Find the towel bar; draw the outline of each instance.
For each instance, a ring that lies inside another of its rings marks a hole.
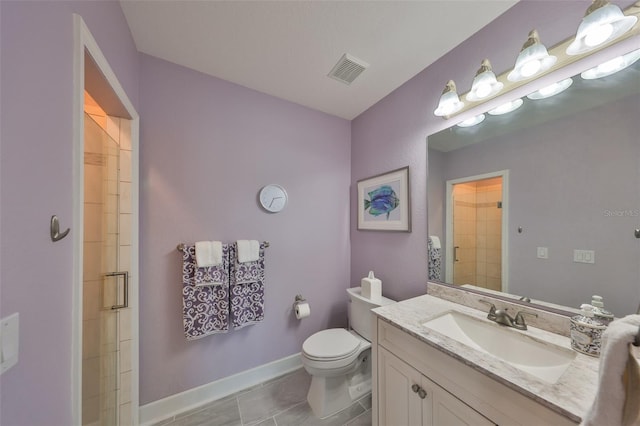
[[[178,251],[182,251],[184,249],[185,245],[186,244],[181,243],[177,245],[176,250]],[[265,248],[269,247],[270,245],[271,244],[267,241],[264,241],[263,243]]]

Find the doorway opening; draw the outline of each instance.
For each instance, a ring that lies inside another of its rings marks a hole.
[[[507,198],[508,176],[507,171],[487,174],[447,181],[447,205],[446,244],[447,256],[446,281],[458,285],[471,285],[495,291],[507,291],[507,230],[508,202]]]
[[[85,93],[84,141],[83,307],[82,404],[82,425],[108,425],[131,424],[123,418],[131,418],[131,309],[128,302],[128,285],[131,260],[131,190],[131,178],[130,146],[126,141],[130,139],[130,124],[128,119],[108,116],[89,93]]]
[[[138,423],[138,249],[138,196],[137,185],[138,115],[80,15],[74,15],[75,44],[74,65],[74,222],[78,231],[74,233],[74,294],[72,371],[73,395],[73,424],[92,426],[113,425],[129,425]]]

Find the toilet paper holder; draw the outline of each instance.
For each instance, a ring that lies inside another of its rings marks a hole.
[[[292,306],[293,306],[294,311],[297,305],[301,303],[305,303],[307,302],[305,298],[301,295],[299,294],[295,296],[295,300]]]

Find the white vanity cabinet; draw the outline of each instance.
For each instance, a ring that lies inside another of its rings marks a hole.
[[[578,423],[542,405],[531,398],[527,397],[438,349],[381,319],[376,319],[376,325],[372,341],[374,369],[373,384],[373,426],[403,426],[426,425],[430,426],[495,425],[529,425],[533,426],[548,425],[574,425]]]
[[[379,388],[385,390],[379,393],[379,425],[434,426],[442,425],[453,426],[491,426],[496,425],[459,400],[416,370],[383,348],[380,348],[378,354],[378,378]]]

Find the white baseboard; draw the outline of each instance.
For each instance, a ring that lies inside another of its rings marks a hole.
[[[302,366],[300,352],[286,357],[209,383],[147,404],[139,408],[140,426],[146,426],[174,416],[178,414],[219,399],[298,369]]]

